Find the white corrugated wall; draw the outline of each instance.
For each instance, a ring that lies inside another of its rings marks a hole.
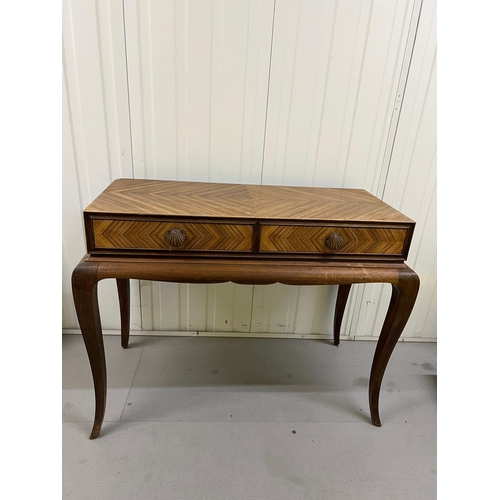
[[[259,0],[215,0],[204,2],[172,0],[102,0],[64,0],[63,19],[63,329],[77,329],[70,287],[70,273],[85,252],[82,211],[114,178],[124,177],[365,188],[416,220],[417,225],[408,262],[420,275],[422,283],[418,303],[402,338],[428,341],[436,338],[436,169],[435,92],[436,54],[435,0]],[[168,332],[213,332],[251,336],[331,336],[336,287],[245,286],[232,284],[210,285],[184,285],[136,281],[132,283],[132,330]],[[377,337],[388,302],[388,286],[353,286],[342,333],[345,338]],[[115,282],[107,279],[99,284],[103,328],[110,331],[120,328]]]

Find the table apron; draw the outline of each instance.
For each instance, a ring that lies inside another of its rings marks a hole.
[[[101,261],[97,262],[97,280],[112,278],[141,279],[146,280],[185,283],[200,283],[204,284],[229,282],[253,285],[280,283],[290,285],[330,285],[374,283],[388,283],[397,285],[401,275],[410,269],[404,264],[389,265],[347,264],[332,263],[328,264],[321,264],[305,262],[281,263],[261,261],[234,262],[228,261],[182,261],[142,261],[121,262]]]

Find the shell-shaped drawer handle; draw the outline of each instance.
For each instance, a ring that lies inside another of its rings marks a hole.
[[[186,238],[185,234],[181,229],[177,228],[173,228],[168,231],[166,238],[168,243],[172,246],[177,247],[181,246],[184,242]]]
[[[326,237],[325,243],[330,249],[335,250],[339,250],[344,244],[344,240],[341,234],[337,233],[338,232],[333,232]]]

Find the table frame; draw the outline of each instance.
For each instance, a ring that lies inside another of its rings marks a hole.
[[[334,346],[339,344],[340,328],[351,285],[366,283],[388,283],[392,285],[391,299],[374,354],[369,383],[369,401],[372,423],[376,426],[381,426],[379,411],[379,397],[382,379],[391,355],[413,309],[419,289],[419,279],[416,273],[404,263],[372,262],[353,263],[329,261],[288,261],[267,259],[209,258],[151,258],[91,256],[87,253],[73,271],[72,280],[73,297],[79,322],[91,367],[95,394],[95,417],[90,439],[98,438],[103,422],[106,404],[107,382],[105,355],[99,311],[97,285],[100,280],[111,278],[116,279],[118,289],[121,320],[121,344],[123,348],[128,347],[130,314],[130,292],[129,279],[136,279],[183,283],[214,283],[233,282],[239,284],[257,285],[279,283],[290,285],[339,285],[334,321]]]

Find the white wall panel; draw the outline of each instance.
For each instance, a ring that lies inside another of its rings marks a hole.
[[[259,183],[261,173],[273,7],[272,0],[185,1],[168,0],[125,0],[126,35],[130,92],[134,171],[136,177],[149,178],[252,183]]]
[[[70,287],[70,273],[85,252],[82,211],[114,178],[124,177],[364,188],[385,200],[418,222],[408,262],[421,276],[421,291],[414,311],[403,338],[436,338],[436,248],[435,0],[424,0],[403,103],[402,98],[421,0],[185,0],[130,0],[116,1],[63,0],[63,328],[77,328]],[[132,329],[164,331],[239,332],[243,335],[332,335],[333,308],[338,287],[313,287],[170,284],[132,281]],[[389,301],[389,286],[354,286],[347,308],[342,333],[353,339],[377,336]],[[100,302],[104,329],[119,329],[116,283],[108,279],[100,284]]]
[[[67,84],[63,73],[62,92],[62,109],[63,113],[62,120],[62,158],[63,162],[62,177],[63,188],[62,197],[63,216],[62,225],[63,232],[62,238],[62,323],[64,328],[75,328],[78,324],[74,307],[71,286],[71,271],[85,252],[84,229],[81,213],[81,205],[76,166],[76,159],[74,155],[73,140],[71,128],[70,109],[66,90]]]
[[[364,188],[375,195],[384,171],[383,163],[411,20],[413,1],[316,0],[305,2],[298,0],[278,0],[276,4],[263,175],[263,184],[297,185]],[[255,286],[255,296],[252,314],[252,331],[299,333],[305,332],[332,335],[332,316],[337,287],[289,287],[277,284],[273,290]],[[354,311],[352,301],[359,290],[354,286],[346,313],[342,332],[348,332]]]
[[[424,0],[423,4],[407,83],[383,197],[384,200],[416,221],[416,227],[407,264],[416,271],[422,281],[415,308],[403,333],[403,338],[408,339],[412,338],[433,339],[437,337],[436,272],[437,233],[436,218],[436,85],[436,0]],[[352,337],[375,337],[379,333],[390,298],[390,286],[367,285],[359,295],[356,313],[358,320],[351,332]]]
[[[266,135],[263,183],[344,187],[349,186],[362,187],[372,192],[376,189],[404,52],[413,2],[407,1],[316,0],[305,2],[298,0],[277,0],[270,80],[268,120]]]
[[[173,179],[222,182],[259,183],[261,177],[273,15],[273,1],[232,0],[199,2],[125,0],[125,24],[130,95],[134,175],[138,178]],[[233,285],[183,285],[141,282],[143,328],[149,330],[249,331],[252,293],[252,288]]]
[[[130,139],[122,8],[119,2],[110,1],[95,2],[88,0],[64,0],[63,5],[63,303],[63,326],[67,328],[78,327],[72,301],[70,277],[73,269],[85,253],[82,211],[116,177],[132,177],[132,164],[130,152]],[[99,283],[102,322],[104,328],[118,328],[119,324],[116,285],[110,279]],[[132,285],[132,326],[140,326],[138,295],[138,283]]]
[[[332,336],[333,311],[336,295],[337,287],[325,286],[320,287],[312,286],[293,286],[278,284],[262,286],[255,286],[251,318],[251,333],[263,333],[268,332],[272,333],[302,335],[316,334]]]

